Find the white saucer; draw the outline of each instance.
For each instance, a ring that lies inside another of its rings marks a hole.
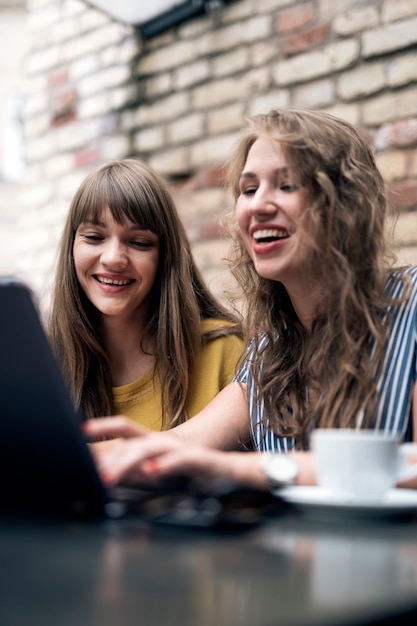
[[[347,515],[381,517],[396,517],[417,513],[417,490],[407,489],[391,489],[387,493],[382,501],[374,502],[352,502],[338,501],[331,496],[322,488],[314,486],[296,486],[276,490],[275,494],[285,501],[306,512],[340,514],[345,516]]]

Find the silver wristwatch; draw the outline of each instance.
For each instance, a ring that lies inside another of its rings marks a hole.
[[[262,467],[268,480],[269,486],[271,488],[278,488],[292,485],[296,480],[298,473],[298,466],[295,460],[287,454],[283,453],[262,453]]]

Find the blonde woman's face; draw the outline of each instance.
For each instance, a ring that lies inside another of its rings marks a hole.
[[[252,146],[248,154],[240,179],[240,193],[237,200],[236,213],[238,223],[244,242],[253,261],[258,274],[264,278],[282,282],[289,289],[292,284],[311,272],[312,250],[301,228],[297,228],[298,221],[308,203],[308,190],[295,182],[285,156],[278,142],[268,137],[259,137]]]
[[[122,224],[115,222],[109,209],[105,208],[97,222],[87,222],[80,224],[76,232],[73,249],[74,262],[77,278],[86,296],[102,315],[129,319],[142,311],[145,322],[148,312],[149,296],[157,274],[159,259],[159,238],[154,232],[141,229],[135,224],[126,219]]]

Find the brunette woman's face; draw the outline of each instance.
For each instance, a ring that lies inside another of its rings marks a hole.
[[[301,228],[297,229],[297,223],[308,203],[309,194],[307,188],[300,185],[295,181],[286,158],[278,141],[265,136],[256,140],[249,151],[240,179],[240,194],[237,199],[236,210],[238,224],[245,244],[259,275],[265,278],[284,283],[288,290],[294,281],[302,280],[313,271],[311,247]]]
[[[117,316],[127,320],[142,310],[146,318],[148,314],[149,297],[157,274],[159,259],[159,238],[155,233],[141,228],[127,219],[121,224],[117,223],[112,216],[110,210],[106,207],[97,222],[84,222],[77,228],[73,248],[74,263],[78,281],[86,296],[103,316]]]

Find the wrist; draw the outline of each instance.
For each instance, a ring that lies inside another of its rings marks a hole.
[[[297,462],[293,456],[285,453],[271,453],[267,452],[261,454],[261,466],[265,476],[269,489],[276,489],[292,485],[296,482],[299,472],[299,467]]]

